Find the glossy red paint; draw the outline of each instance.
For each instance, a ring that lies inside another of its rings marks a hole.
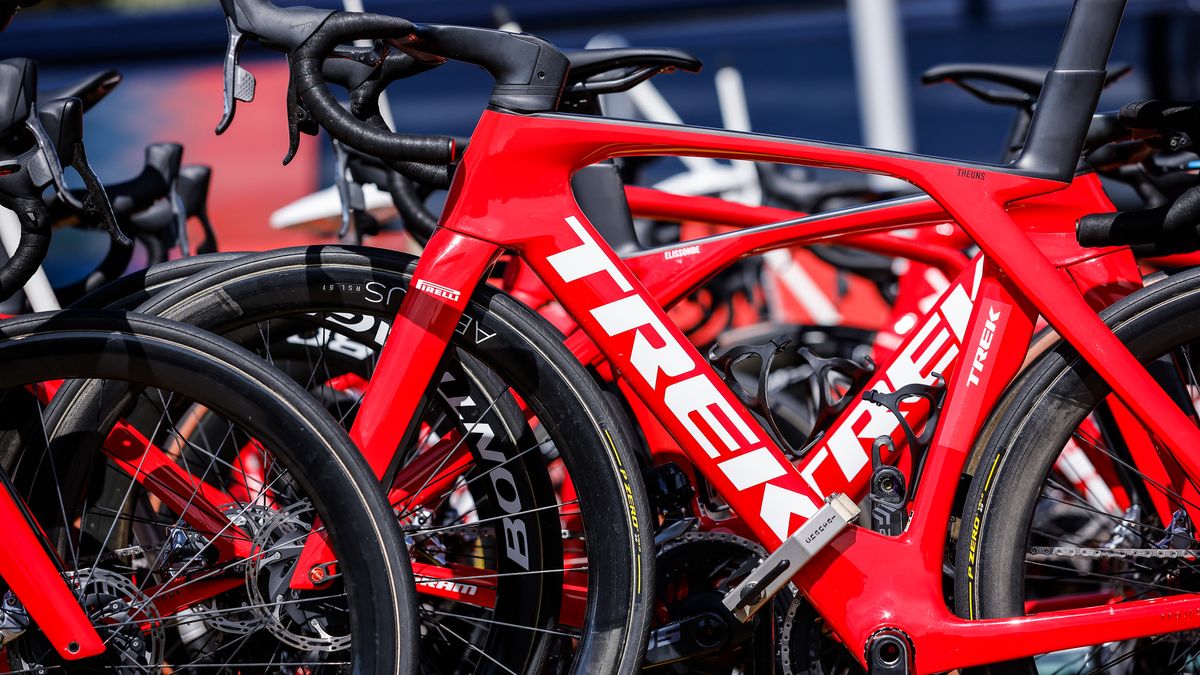
[[[250,439],[238,453],[233,462],[233,472],[230,478],[230,495],[235,499],[234,503],[248,504],[253,503],[270,508],[276,508],[275,491],[268,485],[269,460],[257,442]]]
[[[681,447],[690,463],[721,493],[757,539],[770,548],[802,523],[823,496],[834,490],[861,496],[865,488],[861,441],[896,428],[854,405],[798,467],[791,464],[667,318],[661,306],[688,283],[655,294],[600,240],[570,195],[570,172],[612,156],[684,154],[800,164],[888,174],[910,181],[931,195],[792,223],[818,238],[871,232],[901,221],[951,216],[986,255],[967,267],[877,377],[872,387],[927,380],[935,371],[947,374],[950,391],[906,534],[892,538],[851,526],[795,578],[836,634],[859,654],[872,634],[883,627],[903,630],[913,641],[918,672],[935,672],[1097,643],[1200,627],[1200,598],[1189,596],[1133,601],[1103,608],[1076,608],[1002,620],[966,620],[953,615],[942,599],[942,560],[955,489],[978,429],[999,393],[1021,366],[1037,313],[1043,315],[1088,361],[1194,479],[1200,472],[1200,462],[1183,451],[1200,441],[1200,433],[1096,316],[1067,269],[1115,251],[1086,251],[1072,244],[1070,231],[1077,216],[1100,210],[1088,178],[1066,185],[976,165],[762,136],[561,115],[516,116],[493,111],[484,114],[452,184],[440,231],[418,267],[417,279],[468,294],[502,247],[521,257]],[[465,304],[407,294],[384,352],[402,355],[372,380],[367,398],[380,397],[372,419],[355,433],[376,466],[403,438],[417,404]],[[727,258],[756,247],[726,242],[745,236],[765,236],[764,249],[784,244],[770,228],[718,236],[704,244],[705,257]]]
[[[200,573],[201,578],[189,577],[182,577],[172,580],[167,584],[155,586],[145,589],[146,596],[155,599],[153,607],[158,617],[173,617],[183,610],[211,598],[244,585],[246,582],[244,574],[235,574],[218,578],[203,578],[205,573]]]
[[[661,219],[675,222],[694,221],[715,225],[746,227],[770,225],[760,237],[737,237],[742,246],[753,246],[760,251],[816,242],[811,221],[778,231],[786,222],[804,219],[808,214],[767,206],[752,206],[710,197],[677,195],[643,187],[629,186],[624,189],[632,216]],[[909,233],[880,233],[839,236],[836,244],[924,263],[940,270],[949,278],[956,276],[968,261],[962,250],[971,243],[957,228],[939,228],[949,222],[949,216],[936,203],[925,198],[912,223],[879,221],[880,230],[934,224]],[[902,214],[894,213],[889,217],[897,217]]]
[[[419,421],[415,416],[426,396],[438,364],[475,288],[485,276],[499,253],[499,248],[479,240],[460,236],[447,230],[439,230],[429,241],[380,354],[372,378],[368,384],[350,433],[378,478],[383,479],[391,468],[398,448],[406,447],[405,440],[418,429]],[[336,559],[324,533],[309,536],[289,586],[296,589],[312,589],[307,570]]]
[[[447,493],[458,479],[475,464],[468,445],[462,442],[461,436],[455,433],[441,440],[400,469],[389,493],[389,503],[405,512],[410,512],[428,500],[435,500]]]
[[[0,547],[0,575],[23,605],[33,621],[62,658],[72,660],[94,656],[105,652],[104,643],[64,580],[61,569],[38,534],[19,499],[12,491],[6,478],[0,482],[0,523],[4,524],[4,545]]]
[[[496,571],[454,564],[436,565],[415,561],[412,564],[417,591],[423,595],[449,599],[459,603],[494,609],[496,596]]]
[[[250,536],[234,525],[220,507],[237,503],[232,496],[186,471],[177,461],[155,445],[138,430],[128,425],[119,425],[109,435],[104,444],[104,452],[115,464],[199,532],[212,536],[213,546],[220,552],[223,559],[231,557],[247,558],[251,555]]]
[[[427,393],[426,386],[397,388],[393,385],[403,381],[429,383],[446,346],[473,292],[499,253],[499,248],[482,241],[457,235],[449,231],[438,231],[425,248],[399,312],[379,357],[372,379],[368,385],[351,431],[351,436],[362,450],[376,475],[382,479],[396,452],[410,432],[409,423]]]

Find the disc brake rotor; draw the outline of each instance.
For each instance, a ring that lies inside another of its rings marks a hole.
[[[105,671],[115,669],[121,672],[142,673],[159,673],[164,651],[165,632],[162,620],[151,598],[147,597],[134,583],[122,575],[100,568],[66,572],[65,576],[69,586],[79,600],[81,606],[106,645],[105,653],[77,664],[81,671]],[[10,655],[15,670],[43,671],[47,668],[60,666],[56,655],[40,633],[27,633],[12,644]]]
[[[327,610],[339,611],[334,603],[323,602],[340,595],[340,583],[334,582],[330,587],[313,591],[301,591],[290,588],[290,580],[310,531],[314,512],[312,506],[305,501],[274,512],[253,537],[250,558],[246,572],[246,589],[250,602],[248,607],[275,638],[297,649],[310,652],[331,652],[346,649],[350,644],[349,627],[331,617]]]
[[[746,624],[739,623],[720,602],[728,590],[766,556],[765,549],[751,541],[731,534],[715,532],[687,532],[663,544],[659,549],[656,562],[658,581],[656,604],[658,625],[674,624],[693,634],[680,641],[680,645],[691,643],[706,644],[710,647],[674,662],[661,664],[648,672],[685,673],[769,672],[775,651],[770,644],[772,628],[762,623],[764,617],[774,616],[766,610]],[[665,629],[664,639],[674,639],[676,631]],[[702,623],[693,623],[700,616]],[[781,595],[791,595],[786,589]],[[710,646],[719,643],[719,649]]]

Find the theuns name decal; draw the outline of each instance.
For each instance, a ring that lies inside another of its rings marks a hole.
[[[432,295],[444,298],[453,302],[458,301],[461,295],[460,291],[446,287],[421,279],[416,282],[417,290],[423,291]]]
[[[983,181],[986,177],[984,171],[962,168],[957,168],[957,175],[960,177],[978,181]]]

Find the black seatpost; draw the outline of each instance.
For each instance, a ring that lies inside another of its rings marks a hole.
[[[1048,73],[1028,132],[1023,150],[1015,163],[1016,168],[1033,175],[1066,182],[1072,179],[1089,125],[1105,81],[1107,62],[1127,0],[1076,0],[1053,69]]]

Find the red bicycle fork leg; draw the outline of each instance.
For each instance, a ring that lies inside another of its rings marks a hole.
[[[8,585],[60,656],[70,660],[94,656],[104,652],[105,645],[64,580],[62,572],[49,555],[31,520],[13,492],[5,475],[0,481],[0,523],[4,523],[4,545],[0,547],[0,576]]]
[[[413,420],[430,388],[439,363],[468,303],[471,294],[499,254],[499,248],[493,244],[440,229],[426,246],[381,353],[350,433],[378,477],[382,478],[412,425]]]
[[[250,540],[246,532],[232,524],[220,507],[238,503],[230,495],[185,470],[167,453],[156,446],[137,429],[124,423],[119,423],[104,441],[104,452],[118,467],[201,534],[212,539],[212,545],[221,555],[221,560],[233,557],[246,558],[251,554]]]
[[[499,246],[439,228],[425,248],[378,359],[374,372],[364,394],[350,434],[381,481],[387,473],[397,453],[418,422],[417,416],[434,382],[438,366],[474,291],[500,253]],[[308,571],[327,565],[335,558],[323,533],[308,538],[290,585],[297,589],[314,588]]]

